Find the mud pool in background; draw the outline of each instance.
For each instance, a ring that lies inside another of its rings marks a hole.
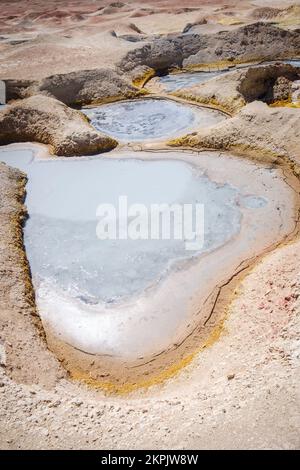
[[[166,91],[171,92],[176,91],[183,88],[187,88],[198,84],[203,83],[225,72],[221,71],[217,71],[213,72],[189,72],[173,74],[166,75],[158,78],[158,83],[162,85]]]
[[[213,125],[225,119],[226,115],[218,111],[200,107],[187,105],[164,99],[141,99],[128,101],[112,103],[93,108],[83,108],[82,110],[90,119],[93,126],[98,130],[122,142],[138,142],[152,140],[166,140],[172,137],[182,135],[197,128]]]
[[[241,64],[237,67],[233,67],[230,69],[219,70],[205,71],[184,72],[178,73],[171,73],[167,75],[159,77],[158,76],[150,80],[146,87],[150,85],[151,90],[151,83],[156,84],[160,87],[162,87],[162,90],[171,93],[177,91],[184,88],[188,88],[206,82],[215,77],[229,73],[241,68],[253,67],[261,66],[269,64],[273,64],[277,62],[281,62],[290,64],[296,67],[300,67],[300,60],[294,59],[289,60],[267,61],[260,64]]]
[[[296,67],[300,67],[300,59],[290,59],[292,60],[288,60],[284,61],[284,62],[292,65]]]

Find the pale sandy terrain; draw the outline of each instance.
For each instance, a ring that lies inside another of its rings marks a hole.
[[[130,50],[136,47],[136,43],[120,38],[124,33],[143,38],[148,35],[181,32],[188,23],[196,23],[204,17],[207,23],[197,27],[195,31],[199,33],[214,33],[224,29],[229,30],[253,22],[252,14],[255,7],[249,0],[235,1],[202,1],[200,7],[198,1],[190,0],[186,2],[174,1],[152,1],[140,3],[133,1],[113,2],[109,0],[87,1],[76,0],[72,1],[53,0],[48,3],[27,1],[21,2],[11,2],[3,0],[1,4],[0,21],[0,79],[9,78],[35,79],[59,73],[102,67],[112,67]],[[279,8],[283,9],[291,5],[300,5],[299,0],[280,2]],[[293,21],[289,27],[299,23],[300,11],[296,10],[293,14]],[[265,1],[255,1],[256,6],[265,6]],[[117,37],[111,35],[112,30]],[[114,4],[121,4],[117,8]]]
[[[293,239],[268,253],[240,277],[234,278],[222,304],[223,320],[205,345],[178,367],[175,374],[158,384],[126,394],[112,395],[69,378],[65,368],[48,349],[35,305],[33,291],[22,243],[21,223],[25,215],[22,200],[26,181],[20,172],[0,166],[0,449],[213,449],[296,449],[300,447],[300,386],[299,382],[300,292],[300,244],[297,229]],[[132,50],[147,43],[152,35],[180,32],[190,23],[195,33],[203,34],[235,29],[262,19],[290,30],[300,27],[300,1],[226,0],[207,1],[191,0],[186,2],[163,0],[113,2],[109,0],[99,1],[6,1],[0,1],[0,79],[41,79],[50,75],[87,69],[112,68]],[[214,131],[195,133],[183,141],[187,146],[221,148],[258,158],[267,158],[268,163],[285,165],[299,177],[300,150],[298,109],[275,108],[256,102]],[[262,7],[278,8],[276,12],[255,10]],[[34,103],[38,98],[28,99]]]

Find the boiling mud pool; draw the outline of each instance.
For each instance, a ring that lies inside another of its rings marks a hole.
[[[218,71],[204,72],[185,72],[173,74],[166,75],[161,77],[157,77],[158,81],[164,88],[168,92],[173,92],[184,88],[188,88],[208,81],[213,78],[231,72],[228,70],[216,70]],[[279,62],[287,63],[292,65],[296,67],[300,67],[300,60],[294,59],[289,60],[269,61],[261,64],[261,65],[272,64]],[[240,64],[239,68],[244,67],[250,67],[253,65],[245,64],[244,66]],[[232,71],[236,70],[234,67]]]
[[[122,142],[132,142],[152,140],[165,140],[175,136],[179,136],[198,128],[213,125],[225,119],[225,115],[218,111],[200,107],[184,105],[170,100],[154,99],[143,99],[139,100],[120,102],[100,106],[96,108],[87,108],[82,110],[91,120],[91,124],[98,130],[103,132],[113,137]]]
[[[282,224],[281,212],[285,211],[287,225],[291,224],[293,209],[289,210],[286,201],[290,190],[288,186],[280,188],[281,202],[276,201],[274,187],[281,182],[273,170],[259,170],[252,164],[226,157],[222,162],[217,154],[202,154],[200,167],[198,156],[193,162],[164,157],[162,152],[160,159],[144,160],[144,153],[116,155],[112,158],[96,157],[37,160],[31,151],[19,147],[0,152],[0,159],[26,172],[28,176],[26,203],[29,217],[24,229],[24,240],[35,286],[37,306],[47,334],[51,333],[78,349],[93,354],[133,359],[159,353],[184,337],[195,322],[199,323],[206,311],[199,310],[202,300],[208,297],[214,286],[256,249],[266,246],[282,236],[286,229]],[[129,240],[100,240],[96,234],[98,220],[96,215],[98,204],[109,203],[117,208],[122,195],[127,196],[128,205],[139,203],[149,207],[154,204],[204,204],[204,245],[196,251],[186,251],[185,240]],[[226,184],[226,174],[231,182]]]
[[[172,92],[183,88],[187,88],[198,84],[203,83],[225,72],[216,71],[214,72],[195,72],[189,73],[189,72],[177,74],[172,74],[160,77],[158,82],[161,83],[167,91]]]
[[[192,257],[221,246],[239,231],[241,219],[238,203],[254,207],[267,202],[263,199],[249,196],[244,200],[237,189],[228,185],[219,185],[185,162],[171,160],[150,162],[139,160],[112,160],[108,158],[70,159],[51,161],[38,161],[33,159],[31,151],[22,150],[0,155],[2,159],[26,172],[28,177],[26,205],[30,216],[25,227],[25,245],[35,282],[47,281],[56,285],[74,297],[88,303],[113,302],[140,292],[163,276],[174,262]],[[144,204],[150,210],[151,204],[205,204],[205,227],[204,246],[196,252],[186,250],[185,240],[99,240],[96,231],[98,221],[96,214],[98,205],[104,203],[114,204],[118,211],[119,199],[123,195],[127,196],[128,206],[135,203]]]

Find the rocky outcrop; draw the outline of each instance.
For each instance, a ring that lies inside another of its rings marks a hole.
[[[280,94],[286,94],[286,87],[284,84],[297,80],[300,76],[300,69],[287,64],[276,64],[274,65],[269,65],[249,68],[246,72],[241,74],[240,83],[238,89],[245,99],[246,102],[248,103],[257,99],[271,103],[279,99]]]
[[[187,23],[182,32],[184,33],[188,33],[193,27],[207,24],[207,20],[205,18],[201,18],[195,22],[191,23]]]
[[[150,42],[141,47],[129,52],[118,65],[125,72],[129,72],[138,67],[145,66],[153,69],[157,72],[162,72],[174,67],[181,67],[183,60],[183,51],[184,35],[173,35],[169,37],[155,38]],[[196,37],[190,37],[190,46],[193,51],[198,50],[199,38],[198,36]]]
[[[137,87],[144,84],[147,79],[157,73],[164,72],[172,68],[204,68],[210,65],[221,66],[250,61],[300,56],[300,36],[299,31],[287,31],[269,24],[256,23],[229,31],[225,31],[214,34],[172,34],[165,36],[153,36],[148,43],[129,52],[117,65],[117,69],[103,69],[85,70],[63,74],[57,74],[37,81],[23,80],[6,80],[7,101],[24,98],[39,94],[43,94],[57,99],[68,105],[75,105],[98,104],[136,97],[146,92]]]
[[[139,66],[134,69],[127,74],[130,78],[133,84],[140,87],[143,87],[147,81],[155,76],[155,70],[152,68],[145,66]]]
[[[97,69],[95,70],[86,70],[64,74],[59,74],[48,77],[38,81],[6,80],[7,96],[7,100],[24,98],[39,94],[43,94],[57,99],[68,105],[79,105],[96,104],[105,103],[122,99],[138,97],[143,92],[131,84],[130,80],[119,74],[117,71],[109,69]]]
[[[270,7],[259,7],[255,9],[254,9],[251,16],[256,20],[267,20],[276,18],[282,11],[281,9]]]
[[[24,204],[26,178],[24,174],[17,170],[0,163],[0,267],[0,344],[1,362],[0,366],[4,367],[7,374],[16,381],[30,384],[34,383],[47,387],[53,386],[58,378],[65,375],[58,362],[48,349],[44,340],[42,326],[35,309],[34,293],[31,281],[29,269],[23,245],[23,237],[22,226],[26,216]],[[47,370],[47,374],[41,374],[41,370]]]
[[[266,95],[266,101],[270,100],[272,102],[283,101],[287,101],[291,97],[292,89],[292,85],[293,81],[292,81],[287,78],[283,76],[281,76],[276,79],[274,84],[272,88],[271,94],[270,96]]]
[[[233,63],[289,57],[293,57],[300,54],[300,36],[299,31],[288,31],[269,24],[256,23],[229,31],[224,31],[214,34],[201,35],[197,34],[173,34],[163,37],[157,37],[142,47],[129,52],[119,64],[121,70],[128,72],[138,66],[145,65],[157,71],[164,71],[173,67],[195,67],[200,65],[222,63]]]
[[[291,93],[291,99],[292,103],[300,105],[300,80],[299,80],[292,82]]]
[[[236,151],[242,154],[255,154],[256,158],[267,156],[275,158],[279,157],[288,158],[298,165],[300,164],[300,150],[299,146],[300,130],[299,110],[291,108],[271,108],[264,103],[256,101],[244,107],[235,117],[224,121],[213,127],[202,129],[198,132],[170,142],[171,146],[182,146],[197,148],[215,149]]]
[[[246,103],[244,96],[240,93],[239,88],[242,72],[240,71],[236,71],[213,78],[206,82],[189,87],[180,89],[172,93],[174,95],[187,100],[218,107],[223,110],[230,113],[234,113],[240,110]]]
[[[0,145],[17,142],[39,142],[50,146],[53,154],[64,156],[70,156],[90,154],[107,151],[115,147],[117,143],[115,140],[93,129],[89,124],[86,117],[80,112],[72,109],[55,99],[41,95],[37,95],[17,102],[0,113]]]
[[[237,112],[246,104],[259,99],[268,103],[282,100],[289,99],[293,82],[300,78],[300,73],[299,69],[288,64],[281,64],[277,64],[253,67],[232,72],[218,76],[206,82],[185,89],[181,89],[174,93],[177,96],[201,103],[215,105],[231,113]]]
[[[235,63],[278,58],[290,56],[294,56],[300,53],[300,36],[298,32],[289,31],[270,25],[262,23],[257,23],[244,26],[233,31],[227,32],[221,32],[209,38],[207,46],[204,50],[200,49],[196,54],[190,56],[183,61],[183,66],[192,66],[211,62],[226,61]]]

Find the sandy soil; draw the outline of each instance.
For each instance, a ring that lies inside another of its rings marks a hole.
[[[26,260],[22,246],[22,225],[25,214],[23,205],[25,176],[0,164],[0,254],[2,262],[0,275],[0,449],[60,448],[117,449],[151,448],[192,449],[229,448],[299,449],[300,393],[299,385],[300,285],[299,269],[300,243],[298,238],[266,255],[247,275],[236,283],[230,302],[226,304],[226,318],[216,333],[201,351],[183,365],[175,376],[161,384],[120,396],[105,395],[100,391],[68,378],[64,368],[47,348],[36,308]],[[52,74],[103,67],[110,68],[138,44],[120,37],[130,33],[142,45],[150,35],[181,31],[190,22],[197,33],[214,32],[253,22],[253,12],[258,7],[278,7],[276,22],[286,28],[296,29],[300,14],[298,8],[288,9],[291,5],[300,5],[300,1],[232,1],[201,1],[193,0],[185,2],[161,0],[144,2],[126,1],[124,5],[113,6],[111,1],[67,1],[33,2],[28,0],[23,2],[2,1],[0,17],[0,78],[39,79]],[[266,110],[260,114],[267,117],[268,127],[258,121],[260,131],[256,131],[251,112],[252,107],[243,117],[253,123],[241,132],[240,120],[234,122],[234,134],[226,126],[224,140],[228,145],[237,132],[240,136],[240,145],[257,153],[265,148],[274,155],[282,155],[288,160],[290,152],[295,163],[300,159],[297,119],[294,113],[276,114],[276,126],[284,137],[284,124],[291,121],[294,127],[283,145],[274,136],[276,131]],[[214,140],[209,134],[205,139],[210,142]],[[199,24],[204,17],[208,23]]]
[[[191,0],[186,2],[165,0],[161,1],[150,0],[142,3],[136,1],[116,2],[125,5],[117,7],[109,0],[88,1],[78,0],[72,1],[52,0],[46,3],[37,1],[10,2],[5,0],[1,2],[0,23],[0,78],[9,78],[36,79],[58,73],[102,67],[111,67],[130,50],[136,47],[136,43],[128,41],[119,36],[129,34],[143,39],[146,35],[181,32],[188,23],[197,23],[204,18],[208,23],[195,27],[197,33],[212,33],[222,30],[229,30],[253,22],[252,13],[256,6],[249,0],[228,2],[224,0],[210,0],[202,1],[199,7],[199,1]],[[299,0],[280,2],[279,7],[283,9],[291,5],[300,5]],[[264,6],[266,1],[255,1],[257,7]],[[294,20],[288,28],[297,23],[296,13],[292,13]],[[111,32],[116,32],[116,38]]]

